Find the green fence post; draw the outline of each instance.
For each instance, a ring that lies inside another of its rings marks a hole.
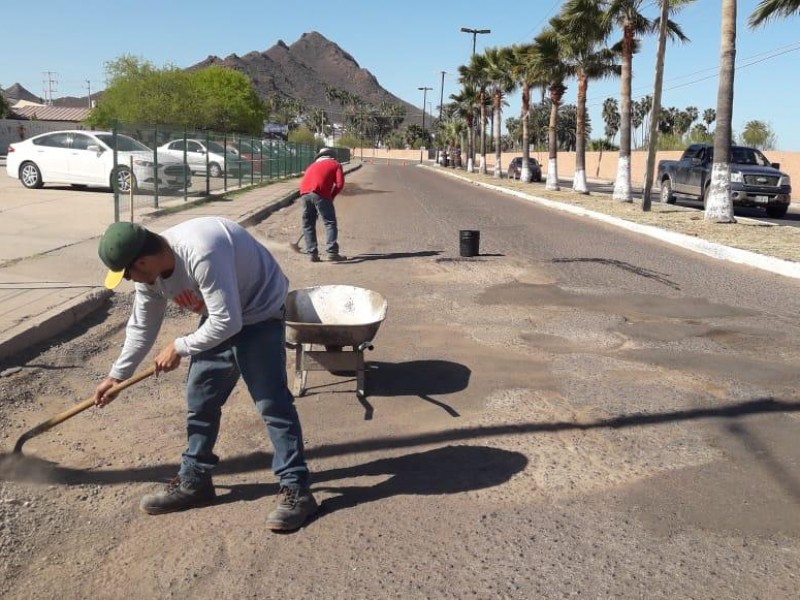
[[[154,181],[154,208],[159,208],[159,185],[158,162],[158,155],[157,151],[158,145],[158,131],[157,124],[154,128],[153,157]]]
[[[209,133],[207,129],[205,139],[206,154],[205,156],[206,164],[205,172],[206,188],[206,196],[210,196],[210,178],[209,165],[210,167],[208,150],[209,146]]]
[[[114,173],[117,168],[118,162],[118,154],[117,150],[118,142],[117,138],[118,132],[118,121],[115,119],[112,126],[113,161],[113,166],[112,173]],[[120,215],[119,198],[119,192],[118,185],[116,185],[116,177],[112,176],[112,185],[114,197],[114,222],[119,222]]]

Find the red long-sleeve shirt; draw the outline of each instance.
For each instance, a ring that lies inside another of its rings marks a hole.
[[[300,193],[305,194],[313,192],[324,198],[332,200],[343,190],[345,181],[342,166],[337,160],[331,158],[327,158],[315,162],[308,166],[302,179],[300,185]]]

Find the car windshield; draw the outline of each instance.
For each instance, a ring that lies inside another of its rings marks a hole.
[[[117,151],[151,151],[150,148],[134,139],[124,135],[116,135],[117,147]],[[114,138],[113,134],[107,133],[97,134],[95,136],[110,148],[114,149]]]
[[[766,158],[761,152],[753,148],[737,147],[733,147],[731,150],[731,162],[735,164],[739,164],[765,166],[770,166],[770,162]]]
[[[226,152],[225,148],[220,144],[216,142],[210,141],[207,145],[209,151],[219,154],[225,154]]]
[[[770,167],[771,163],[759,150],[752,148],[735,146],[731,148],[731,164],[752,165]],[[713,148],[709,147],[707,150],[708,159],[713,160]]]

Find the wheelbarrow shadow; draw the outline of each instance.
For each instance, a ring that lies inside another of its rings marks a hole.
[[[451,394],[464,390],[468,386],[471,370],[462,364],[443,360],[420,360],[397,363],[370,361],[366,366],[370,395],[379,396],[416,396],[441,408],[454,418],[461,416],[454,408],[431,396]],[[360,400],[365,409],[365,421],[372,418],[374,409],[365,398]]]

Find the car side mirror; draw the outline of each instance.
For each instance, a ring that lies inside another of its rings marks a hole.
[[[703,160],[701,158],[697,157],[693,157],[691,160],[691,161],[694,166],[698,166],[703,164]]]
[[[88,151],[96,153],[99,157],[104,151],[104,149],[98,145],[88,145],[86,149]]]
[[[774,169],[779,170],[780,170],[780,163],[771,163],[771,165]]]

